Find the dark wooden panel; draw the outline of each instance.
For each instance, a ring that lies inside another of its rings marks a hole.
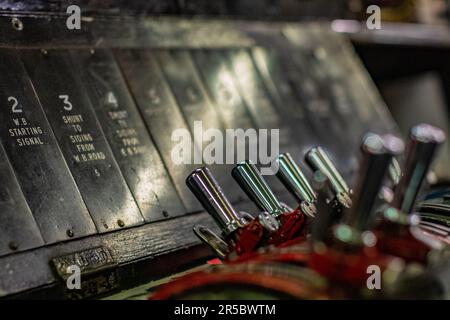
[[[224,124],[220,115],[214,107],[206,91],[199,74],[187,50],[175,50],[171,51],[156,51],[155,55],[180,108],[193,135],[199,143],[200,150],[203,151],[210,141],[203,141],[205,132],[211,129],[220,131],[224,136]],[[203,161],[203,163],[208,165],[229,199],[233,203],[243,200],[244,196],[243,192],[237,187],[230,174],[234,164],[227,164],[224,158],[222,164],[210,163]],[[251,207],[249,208],[240,208],[247,210],[255,210]],[[226,155],[224,148],[223,155]],[[197,121],[197,129],[195,125]]]
[[[107,50],[98,50],[90,52],[86,50],[73,50],[72,55],[79,65],[86,89],[103,130],[127,183],[137,202],[146,221],[153,221],[183,214],[185,210],[148,132],[118,67],[111,52]]]
[[[26,72],[18,58],[19,52],[14,50],[0,50],[0,101],[10,108],[0,108],[0,130],[4,147],[7,153],[29,206],[38,224],[45,242],[50,243],[88,235],[96,233],[96,229],[71,175],[48,122],[37,98],[34,89]],[[15,98],[17,102],[17,107],[13,111],[11,105]]]
[[[188,212],[201,211],[201,205],[189,190],[185,183],[185,178],[196,168],[195,164],[176,163],[171,156],[174,148],[178,142],[172,140],[172,133],[176,130],[182,130],[190,134],[189,128],[178,107],[170,89],[161,72],[154,58],[149,51],[141,50],[117,50],[116,55],[124,74],[145,122],[172,178],[179,194]],[[199,152],[195,145],[192,145],[191,151]],[[200,154],[199,164],[202,160]]]
[[[295,133],[295,138],[296,143],[302,146],[304,151],[306,151],[313,146],[319,145],[321,141],[314,133],[309,123],[306,121],[303,110],[298,107],[298,103],[292,90],[288,80],[284,75],[284,72],[280,65],[275,62],[272,56],[276,54],[274,49],[267,49],[262,47],[258,47],[251,50],[253,60],[268,92],[269,92],[280,115],[282,117],[288,121],[289,125]]]
[[[0,256],[6,254],[41,246],[44,242],[41,235],[35,220],[26,202],[26,200],[21,190],[3,146],[0,143],[0,179],[1,183],[0,188]]]
[[[95,115],[89,100],[85,92],[81,87],[68,51],[55,50],[44,53],[34,50],[23,50],[21,54],[48,119],[51,125],[67,163],[73,175],[82,196],[99,232],[106,232],[143,223],[143,218],[122,175]]]
[[[348,75],[344,74],[344,70],[339,61],[333,58],[334,52],[328,47],[332,46],[329,41],[322,41],[326,36],[321,32],[317,34],[311,31],[311,28],[306,28],[300,33],[285,33],[288,40],[294,44],[289,46],[289,55],[293,61],[303,72],[308,74],[311,82],[315,83],[315,91],[326,98],[330,101],[330,115],[335,125],[334,132],[339,132],[345,135],[345,143],[348,145],[350,153],[354,153],[359,149],[362,137],[367,129],[366,125],[360,120],[357,102],[356,102],[352,93],[354,88],[347,85],[346,78]],[[291,38],[295,35],[295,39]]]
[[[238,88],[236,82],[225,57],[218,50],[196,50],[192,52],[192,56],[204,80],[205,85],[218,112],[222,118],[226,128],[247,130],[250,129],[258,129],[257,123],[248,110],[246,103],[242,97]],[[263,143],[270,144],[270,139],[266,141],[259,140],[259,135],[258,131],[258,140],[247,139],[244,146],[237,146],[233,149],[228,148],[227,154],[235,154],[239,152],[245,151],[244,158],[234,160],[238,162],[251,158],[251,160],[262,165],[259,161],[259,155],[255,154],[250,156],[250,151],[260,151]],[[277,192],[283,192],[286,190],[274,175],[267,175],[266,179],[270,181],[273,189]],[[271,151],[273,158],[276,156],[274,151]],[[267,167],[271,166],[267,164],[263,165]]]
[[[145,259],[152,259],[156,262],[158,257],[180,250],[190,248],[199,244],[192,230],[192,226],[199,223],[207,226],[218,232],[214,223],[207,213],[202,213],[177,218],[122,230],[121,232],[100,234],[96,237],[91,237],[68,243],[64,245],[54,245],[40,248],[33,251],[19,253],[3,257],[1,261],[0,276],[0,297],[24,291],[28,289],[52,285],[59,281],[53,271],[48,265],[52,258],[100,246],[107,247],[121,267]],[[165,270],[164,266],[156,263],[148,268],[161,276],[167,275],[174,268]],[[179,262],[179,266],[188,262],[189,258]],[[33,272],[30,272],[30,266],[33,266]]]
[[[287,124],[288,120],[280,116],[276,109],[272,98],[267,91],[251,57],[250,52],[246,49],[230,49],[222,51],[223,57],[231,72],[237,89],[246,105],[251,116],[257,127],[261,129],[279,129],[279,153],[283,153],[288,152],[301,163],[304,153],[303,146],[299,144],[295,137],[293,128]],[[297,206],[296,200],[289,194],[287,194],[286,189],[282,186],[277,178],[272,176],[266,176],[265,178],[276,194],[283,202],[293,207]],[[305,174],[309,176],[309,171],[305,170]]]
[[[191,47],[248,46],[254,43],[252,39],[239,31],[235,22],[231,21],[217,21],[202,19],[176,19],[168,17],[153,17],[149,19],[142,17],[125,17],[104,19],[93,16],[82,20],[81,30],[69,30],[66,26],[66,16],[29,16],[19,17],[23,25],[23,29],[19,31],[13,27],[12,20],[16,15],[0,15],[0,47],[10,46],[34,48],[76,47],[93,48],[91,47],[108,48],[114,47],[129,48],[160,47]],[[212,32],[216,35],[211,37]]]
[[[369,74],[354,51],[350,43],[341,35],[336,34],[324,26],[318,25],[310,28],[310,33],[319,34],[325,39],[324,44],[328,44],[327,51],[329,55],[334,57],[334,61],[340,65],[342,69],[342,77],[347,84],[347,92],[353,95],[358,107],[357,111],[363,118],[361,120],[371,128],[369,129],[384,133],[387,132],[397,132],[398,128]]]
[[[297,159],[300,148],[292,139],[293,133],[292,129],[286,125],[285,120],[277,112],[273,104],[272,98],[266,90],[263,82],[256,69],[248,50],[242,49],[225,49],[220,51],[233,74],[237,89],[248,108],[250,114],[255,123],[258,128],[275,129],[280,129],[280,152],[290,151]]]
[[[345,58],[349,53],[348,51],[344,56],[342,53],[343,48],[340,47],[340,43],[335,38],[340,36],[330,34],[321,28],[309,28],[303,31],[301,37],[295,28],[287,28],[285,34],[287,38],[292,44],[292,52],[301,52],[311,58],[311,68],[318,76],[320,74],[328,79],[329,83],[328,87],[341,92],[341,96],[345,94],[343,103],[347,105],[347,108],[335,108],[344,120],[349,119],[354,121],[347,121],[347,126],[353,129],[352,132],[355,139],[354,143],[358,144],[363,135],[370,129],[378,131],[380,124],[376,116],[373,112],[373,102],[365,95],[365,90],[361,84],[356,85],[356,81],[349,78],[355,79],[355,75],[351,73]],[[320,39],[328,39],[324,42]]]

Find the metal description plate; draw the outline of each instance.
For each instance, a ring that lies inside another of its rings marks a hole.
[[[397,127],[379,93],[373,82],[371,81],[370,76],[355,53],[349,41],[345,40],[344,36],[335,33],[324,26],[314,25],[309,30],[313,37],[324,39],[323,47],[328,56],[333,56],[339,65],[337,71],[341,73],[342,84],[345,85],[355,101],[354,109],[361,119],[366,125],[366,130],[374,131],[384,133],[388,132],[392,133],[397,131]]]
[[[189,129],[164,78],[162,73],[153,56],[148,50],[117,50],[115,53],[117,59],[126,78],[143,118],[160,153],[177,190],[188,212],[202,211],[202,207],[185,184],[185,179],[197,166],[193,164],[186,164],[172,157],[173,150],[177,145],[181,146],[182,141],[172,141],[172,134],[175,130],[179,130],[183,132],[189,132]],[[193,152],[195,147],[194,145],[184,146]],[[202,159],[200,157],[199,166]]]
[[[321,144],[319,137],[315,135],[312,128],[305,118],[304,111],[299,107],[299,103],[296,98],[288,79],[285,75],[282,66],[275,60],[273,51],[260,47],[251,48],[251,55],[254,61],[256,67],[266,88],[270,95],[280,115],[289,125],[295,133],[293,137],[295,143],[301,146],[302,150],[306,151],[313,147]],[[303,154],[300,158],[294,160],[299,161],[303,159]]]
[[[330,97],[333,116],[340,125],[341,130],[344,131],[354,151],[359,150],[361,139],[368,127],[361,118],[359,109],[356,105],[352,93],[356,88],[349,87],[346,78],[349,76],[343,73],[343,69],[339,60],[333,51],[328,51],[329,41],[323,41],[324,37],[322,33],[316,34],[312,28],[305,28],[300,32],[293,33],[292,28],[287,28],[284,33],[291,44],[290,49],[292,58],[297,64],[299,59],[304,59],[308,56],[308,67],[312,78],[315,79],[322,92],[326,92],[327,96]]]
[[[0,145],[0,181],[2,181],[0,188],[0,256],[21,250],[25,250],[43,245],[44,243],[36,222],[27,204],[14,173],[13,169],[1,144]]]
[[[351,161],[352,150],[348,147],[349,143],[345,136],[345,131],[338,126],[340,119],[332,115],[333,98],[325,92],[330,80],[326,78],[319,81],[311,75],[311,69],[312,57],[298,53],[294,55],[286,47],[282,47],[277,54],[272,55],[274,59],[281,65],[296,97],[299,102],[299,107],[302,107],[306,118],[313,128],[314,131],[320,139],[322,143],[322,147],[329,152],[334,159],[339,162],[338,167],[342,170],[351,169],[355,163]]]
[[[211,141],[205,136],[205,132],[211,129],[224,133],[224,126],[219,115],[210,100],[188,51],[184,50],[175,50],[171,51],[159,51],[154,54],[166,78],[180,109],[184,116],[201,150],[205,150]],[[230,173],[233,165],[231,164],[227,165],[224,157],[223,164],[210,163],[204,160],[208,165],[229,199],[233,204],[244,199],[244,194],[235,185]],[[225,148],[223,150],[223,157],[227,156]],[[201,121],[201,128],[198,126]]]
[[[216,50],[194,50],[191,54],[204,80],[205,85],[219,114],[220,114],[226,127],[229,128],[240,128],[245,129],[257,127],[250,117],[246,107],[233,80],[233,76],[227,67],[225,58]]]
[[[286,119],[282,118],[274,106],[272,99],[268,93],[261,78],[256,69],[248,49],[234,49],[229,50],[224,50],[222,53],[229,67],[233,74],[233,78],[240,93],[254,121],[260,129],[279,129],[279,153],[289,152],[299,163],[303,163],[302,159],[305,152],[300,144],[296,143],[295,134],[291,127],[287,124]],[[286,189],[276,177],[266,176],[265,178],[269,184],[275,191],[282,201],[293,207],[297,205],[294,199],[288,193],[285,197]],[[309,176],[309,170],[304,173]]]
[[[286,58],[291,58],[290,63],[286,63],[287,69],[290,69],[289,76],[294,84],[294,89],[298,92],[298,96],[301,96],[302,101],[305,106],[306,116],[312,123],[318,127],[318,131],[322,133],[326,131],[325,138],[329,143],[342,146],[346,145],[346,138],[350,139],[352,137],[346,137],[346,128],[341,125],[341,118],[333,112],[336,103],[334,97],[329,90],[333,80],[326,74],[318,73],[315,62],[315,57],[312,55],[308,55],[303,52],[297,50],[295,54],[291,54]]]
[[[258,129],[256,123],[252,118],[245,102],[241,96],[240,92],[226,58],[219,50],[197,50],[192,52],[192,56],[204,78],[206,85],[214,103],[222,117],[225,123],[227,128],[240,128],[246,130],[251,128]],[[285,192],[285,189],[275,176],[265,176],[270,183],[272,188],[276,191]],[[267,142],[262,140],[254,141],[250,140],[245,143],[249,143],[248,147],[254,150],[260,150],[262,143],[270,145],[269,139]],[[232,152],[229,147],[227,152]],[[268,146],[266,150],[270,150]],[[262,165],[268,166],[266,163]]]
[[[117,263],[110,251],[107,247],[97,247],[53,258],[51,261],[57,272],[60,277],[65,280],[74,273],[70,269],[70,267],[75,266],[79,267],[81,275],[91,274],[111,267],[117,266]]]
[[[234,76],[235,82],[240,93],[250,112],[252,117],[258,128],[273,129],[279,129],[280,148],[280,152],[290,152],[292,156],[300,157],[301,148],[291,139],[294,135],[292,129],[286,124],[284,119],[280,116],[273,104],[272,99],[266,90],[262,81],[255,67],[252,59],[247,49],[229,49],[222,52]]]
[[[58,50],[53,50],[43,53],[36,50],[26,50],[21,53],[27,69],[59,144],[84,200],[97,227],[100,232],[105,232],[142,223],[143,218],[123,177],[93,111],[91,104],[86,94],[82,89],[68,51]]]
[[[0,135],[5,149],[25,197],[46,243],[51,243],[96,233],[96,229],[72,177],[36,95],[29,78],[22,64],[18,58],[19,52],[15,50],[0,50],[0,100],[3,107],[0,110]]]
[[[252,53],[257,66],[268,88],[277,98],[278,104],[284,106],[285,118],[297,114],[296,110],[301,110],[301,118],[295,119],[292,125],[298,130],[296,135],[303,138],[302,144],[308,146],[304,149],[308,149],[313,146],[322,146],[327,152],[331,159],[335,161],[339,169],[343,169],[347,168],[348,157],[345,151],[340,148],[338,143],[332,134],[328,133],[328,128],[325,122],[319,119],[311,107],[307,108],[308,97],[304,95],[302,86],[303,82],[298,71],[294,65],[289,65],[289,59],[286,55],[284,44],[280,44],[279,49],[271,49],[258,47],[253,49]]]
[[[72,289],[66,288],[64,291],[65,297],[69,299],[85,299],[107,293],[118,288],[120,283],[116,268],[118,264],[107,247],[97,247],[53,258],[51,262],[64,283],[73,273],[73,267],[77,266],[80,270],[80,289]]]
[[[146,221],[153,221],[184,214],[185,210],[160,157],[147,131],[144,123],[123,78],[120,70],[110,50],[96,50],[93,54],[86,50],[73,50],[72,55],[79,64],[85,86],[97,116],[127,183]]]

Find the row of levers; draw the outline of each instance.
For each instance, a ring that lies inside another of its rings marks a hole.
[[[259,209],[257,213],[238,211],[227,198],[227,190],[223,190],[215,178],[213,170],[205,166],[197,168],[186,179],[186,184],[204,208],[214,219],[218,228],[214,230],[202,225],[193,225],[193,231],[199,239],[210,247],[216,257],[207,266],[162,285],[151,295],[150,299],[411,299],[421,298],[440,299],[449,297],[450,269],[448,254],[449,239],[446,231],[450,215],[447,207],[439,202],[429,188],[427,178],[435,156],[446,137],[440,129],[427,124],[418,124],[411,129],[407,142],[392,134],[367,133],[361,141],[359,163],[355,181],[350,185],[326,151],[319,146],[311,148],[304,156],[304,166],[296,162],[289,153],[281,153],[276,158],[276,177],[297,200],[298,206],[290,207],[279,200],[271,188],[266,175],[261,175],[261,167],[250,161],[241,162],[232,169],[231,175],[246,195]]]

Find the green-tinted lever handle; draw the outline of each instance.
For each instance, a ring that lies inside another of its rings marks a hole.
[[[232,169],[232,176],[252,201],[257,205],[260,210],[265,211],[276,217],[282,213],[287,211],[285,207],[280,203],[254,164],[249,161],[244,161]]]
[[[314,203],[316,202],[316,194],[308,181],[289,153],[283,153],[278,156],[277,159],[279,167],[277,174],[277,176],[285,186],[297,199],[300,202],[302,210],[306,214],[313,217],[317,211]]]
[[[339,203],[346,208],[350,208],[352,205],[351,194],[351,190],[329,157],[324,150],[320,147],[315,147],[310,149],[305,156],[306,161],[313,171],[319,170],[327,177]]]

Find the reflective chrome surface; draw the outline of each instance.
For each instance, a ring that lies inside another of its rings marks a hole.
[[[416,199],[425,178],[429,170],[438,147],[445,141],[445,133],[439,128],[426,124],[419,124],[411,129],[410,136],[408,141],[403,174],[396,188],[393,201],[392,206],[406,213],[411,213],[414,209]]]
[[[354,229],[362,232],[370,229],[372,221],[374,217],[374,205],[377,198],[384,179],[386,175],[393,156],[399,155],[404,149],[404,144],[400,139],[392,135],[385,135],[381,136],[376,134],[367,134],[364,138],[361,148],[362,152],[362,157],[360,161],[358,176],[353,196],[353,206],[346,211],[344,219],[346,223]]]
[[[301,204],[302,209],[304,212],[306,214],[313,217],[317,210],[314,203],[317,199],[316,200],[316,195],[310,184],[301,170],[292,157],[289,153],[285,153],[279,155],[277,159],[279,166],[277,174],[278,177],[283,183],[286,187],[298,200]]]
[[[195,225],[193,228],[194,233],[198,238],[209,246],[210,246],[213,251],[218,257],[223,259],[229,253],[230,249],[227,243],[221,238],[208,228],[202,225]]]
[[[186,182],[187,185],[206,210],[216,221],[222,229],[225,235],[227,235],[233,232],[240,227],[242,227],[245,223],[242,218],[229,201],[218,184],[216,180],[207,167],[202,167],[195,170],[187,177]]]
[[[352,205],[351,194],[351,190],[329,157],[324,150],[320,147],[314,147],[308,151],[305,157],[306,162],[309,164],[314,171],[319,170],[329,179],[330,183],[335,194],[336,198],[340,204],[349,209]]]
[[[250,199],[262,210],[267,212],[276,217],[286,211],[286,209],[278,200],[260,173],[256,165],[249,161],[245,161],[238,164],[232,171],[232,175],[233,177],[245,192]]]

